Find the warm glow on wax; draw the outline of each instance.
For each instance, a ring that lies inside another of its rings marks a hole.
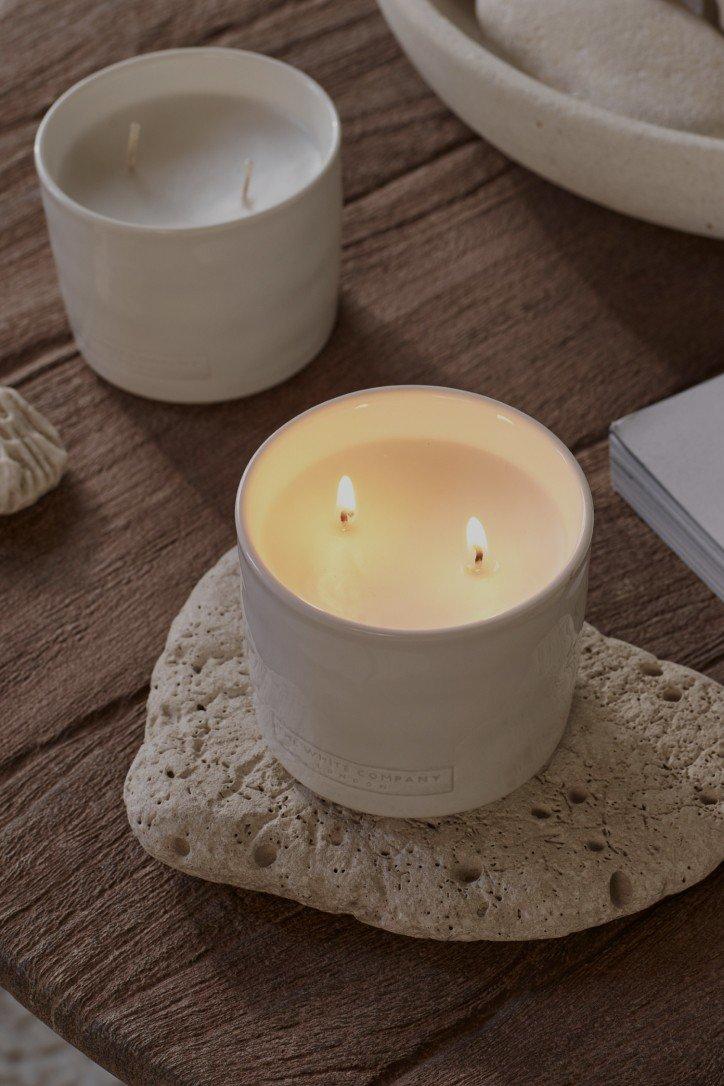
[[[347,475],[342,475],[338,483],[336,503],[338,519],[343,528],[347,528],[355,514],[356,510],[356,499],[354,487],[351,478]]]

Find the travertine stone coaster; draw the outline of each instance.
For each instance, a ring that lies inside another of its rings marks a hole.
[[[715,747],[724,715],[722,688],[710,679],[586,628],[580,674],[568,731],[546,770],[506,799],[462,815],[427,821],[393,820],[358,814],[319,799],[293,780],[267,750],[256,728],[241,628],[237,558],[232,550],[200,581],[174,623],[153,676],[144,742],[127,776],[125,798],[130,823],[141,844],[154,857],[191,875],[290,898],[328,912],[350,913],[366,923],[408,935],[444,939],[526,939],[560,936],[643,908],[702,879],[718,864],[723,849]]]

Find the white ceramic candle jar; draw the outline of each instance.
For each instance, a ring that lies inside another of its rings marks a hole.
[[[364,391],[332,400],[297,417],[272,435],[251,459],[239,487],[236,509],[245,620],[258,719],[268,745],[289,772],[319,795],[358,810],[389,816],[424,817],[451,814],[495,800],[521,785],[544,765],[560,740],[571,704],[585,604],[593,513],[589,488],[575,458],[550,431],[519,411],[484,397],[449,389],[403,386]]]
[[[69,319],[79,347],[92,367],[110,382],[139,395],[177,402],[208,402],[251,394],[282,381],[306,364],[325,344],[335,319],[339,280],[341,193],[338,118],[331,100],[313,80],[292,67],[263,56],[231,49],[199,48],[149,54],[116,64],[80,82],[54,103],[38,129],[35,152],[51,243]]]

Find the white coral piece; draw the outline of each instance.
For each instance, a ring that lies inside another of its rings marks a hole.
[[[11,514],[32,504],[42,495],[57,485],[65,469],[67,455],[56,428],[34,408],[14,389],[0,386],[0,515]]]

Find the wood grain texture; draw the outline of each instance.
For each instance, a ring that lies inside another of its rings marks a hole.
[[[70,449],[70,471],[58,490],[0,527],[0,982],[62,1033],[130,1084],[412,1084],[717,1083],[723,1074],[724,1054],[718,1041],[715,972],[722,932],[716,877],[638,917],[552,943],[466,946],[412,942],[270,898],[205,885],[161,868],[141,853],[127,829],[121,796],[124,774],[141,736],[147,680],[168,626],[196,579],[233,541],[232,495],[248,456],[277,425],[330,395],[380,383],[427,382],[486,392],[538,416],[575,450],[595,492],[597,520],[591,570],[590,620],[612,634],[723,678],[724,622],[720,603],[610,490],[606,433],[610,420],[716,373],[724,345],[721,292],[724,252],[720,245],[624,219],[551,187],[471,135],[426,89],[402,57],[370,0],[219,0],[202,4],[182,0],[9,0],[0,11],[0,260],[0,380],[14,384],[59,427]],[[132,53],[203,42],[263,50],[305,68],[332,93],[344,121],[345,197],[343,299],[337,328],[323,354],[286,386],[245,401],[201,409],[151,404],[98,381],[76,353],[60,303],[32,168],[32,137],[43,110],[74,80]]]

